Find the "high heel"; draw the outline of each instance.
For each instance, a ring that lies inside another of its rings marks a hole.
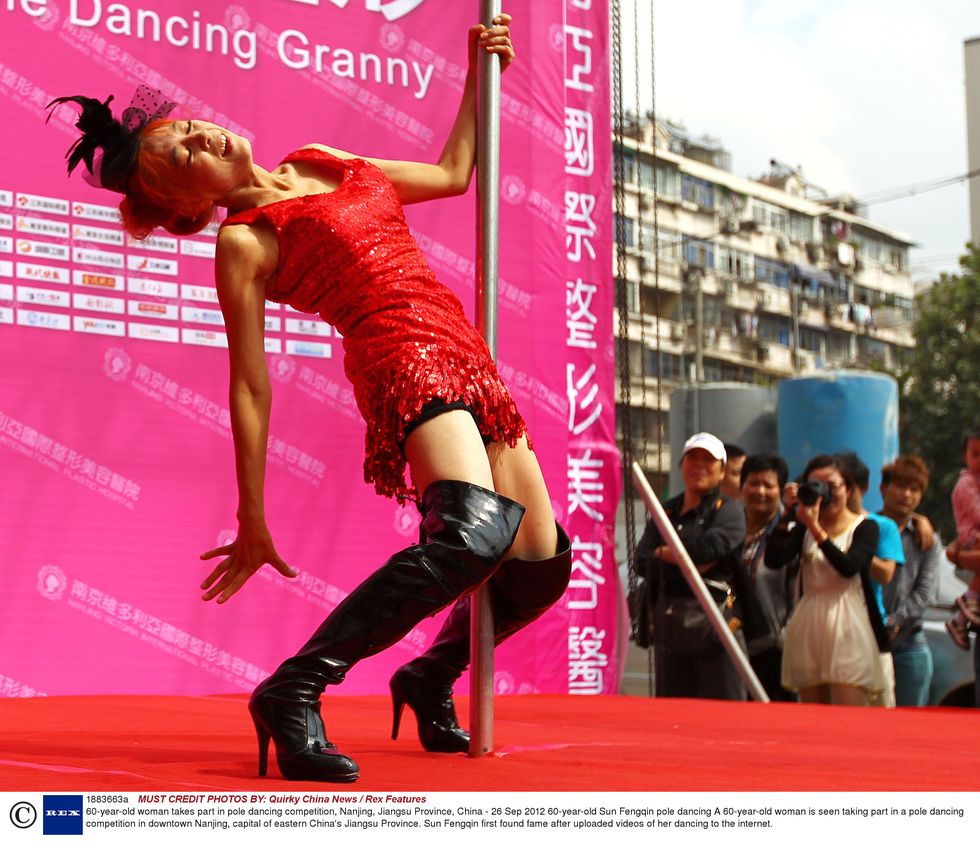
[[[342,783],[355,782],[359,776],[359,767],[351,758],[341,753],[326,737],[319,711],[321,702],[284,701],[260,694],[250,699],[249,710],[256,729],[259,745],[259,776],[267,776],[269,739],[275,741],[277,763],[283,778],[290,780],[311,780]]]
[[[296,655],[288,659],[254,691],[248,705],[260,741],[259,769],[267,768],[268,738],[275,742],[277,763],[285,779],[351,783],[359,777],[358,765],[327,740],[320,712],[320,696],[327,685],[341,683],[353,664],[394,644],[424,617],[433,615],[486,580],[512,545],[525,510],[523,506],[482,487],[459,481],[436,481],[427,487],[420,503],[423,543],[401,550],[350,593],[327,618]],[[402,707],[398,707],[392,733],[397,734]]]
[[[397,738],[403,707],[407,703],[415,713],[419,740],[426,751],[444,753],[468,752],[470,736],[459,725],[452,699],[452,688],[437,680],[426,681],[423,675],[416,672],[407,665],[396,671],[389,683],[393,704],[394,716],[392,739]]]
[[[470,597],[464,597],[456,602],[428,652],[397,669],[389,682],[396,719],[392,734],[395,739],[403,707],[406,702],[416,715],[419,739],[425,750],[435,752],[467,752],[469,747],[469,733],[459,726],[452,698],[452,686],[469,664],[470,618]],[[558,537],[555,556],[541,561],[506,560],[488,582],[494,617],[494,642],[495,646],[537,619],[562,596],[570,578],[571,562],[571,542],[562,527],[556,523]]]
[[[399,732],[401,719],[405,703],[405,699],[396,696],[394,688],[392,688],[393,717],[391,739],[397,740]]]
[[[255,725],[258,743],[258,774],[261,778],[267,776],[269,742],[271,737],[269,733],[255,721],[253,716],[253,722]]]

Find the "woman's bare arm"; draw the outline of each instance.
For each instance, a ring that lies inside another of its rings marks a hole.
[[[264,289],[262,282],[273,266],[274,250],[264,232],[245,226],[235,226],[223,230],[219,236],[215,268],[218,296],[227,331],[230,363],[230,408],[239,496],[237,516],[240,525],[235,543],[202,554],[202,559],[226,556],[202,584],[205,602],[218,596],[218,603],[225,602],[266,562],[288,577],[296,575],[276,552],[265,518],[264,484],[272,393],[264,352]]]
[[[393,184],[402,204],[417,203],[462,194],[468,190],[476,160],[477,91],[476,67],[478,52],[482,50],[500,56],[502,69],[506,69],[515,57],[509,29],[510,15],[502,14],[495,19],[495,25],[489,30],[479,24],[469,30],[469,66],[456,119],[437,163],[426,163],[365,157],[365,159],[381,169]],[[357,158],[354,154],[327,146],[315,145],[342,159]]]

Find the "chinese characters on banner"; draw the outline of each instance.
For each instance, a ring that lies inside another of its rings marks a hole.
[[[568,691],[572,694],[615,693],[618,685],[618,652],[615,625],[620,602],[614,552],[615,517],[619,493],[620,462],[615,442],[615,405],[613,363],[607,350],[612,338],[613,289],[610,272],[611,240],[611,201],[608,52],[608,5],[597,0],[565,0],[565,162],[564,207],[566,278],[566,390],[568,399],[567,522],[573,545],[572,575],[565,603],[569,611],[568,642]]]

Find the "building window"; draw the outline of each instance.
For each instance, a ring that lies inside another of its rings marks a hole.
[[[661,227],[658,229],[657,255],[663,259],[681,259],[681,238],[678,232]],[[653,248],[655,244],[655,236],[653,223],[643,222],[640,230],[643,248],[645,252],[653,253]]]
[[[689,265],[700,267],[704,269],[714,269],[714,251],[715,247],[713,243],[684,235],[683,240],[684,259]]]
[[[790,328],[789,321],[760,316],[758,332],[759,338],[764,341],[775,342],[785,346],[790,345]]]
[[[623,180],[624,184],[636,184],[637,180],[637,164],[636,155],[630,151],[623,154]]]
[[[626,247],[634,247],[634,223],[632,219],[615,214],[615,235],[617,241],[621,240]]]
[[[782,207],[753,198],[751,210],[752,220],[758,225],[772,229],[791,236],[790,225],[790,212]]]
[[[774,260],[756,256],[755,261],[755,280],[764,283],[784,289],[788,289],[790,276],[790,269],[787,264]]]
[[[790,237],[795,240],[799,240],[807,242],[812,242],[814,237],[814,221],[811,217],[791,211],[790,216]]]
[[[657,193],[662,198],[669,201],[676,201],[680,200],[680,184],[679,173],[674,169],[658,166],[656,170],[657,182]]]
[[[696,203],[700,207],[714,209],[714,184],[694,177],[686,173],[681,175],[681,196],[684,201]]]
[[[754,276],[754,262],[753,257],[750,253],[724,246],[718,246],[718,270],[724,273],[742,280],[752,280]]]
[[[825,339],[825,335],[812,329],[806,328],[800,328],[800,347],[808,351],[820,354],[823,348],[823,342]]]

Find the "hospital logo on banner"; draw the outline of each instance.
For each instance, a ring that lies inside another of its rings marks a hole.
[[[390,22],[406,16],[423,4],[426,0],[365,0],[364,5],[366,11],[380,13]],[[343,9],[351,5],[350,0],[288,0],[291,2],[311,6],[331,5]],[[360,5],[355,2],[354,6]]]
[[[132,364],[132,359],[123,349],[112,347],[106,353],[104,359],[104,369],[107,376],[113,380],[119,382],[124,381],[128,376],[130,372]]]
[[[67,587],[67,578],[65,574],[60,568],[50,565],[45,565],[40,568],[38,572],[37,588],[40,594],[47,599],[54,601],[61,599]]]

